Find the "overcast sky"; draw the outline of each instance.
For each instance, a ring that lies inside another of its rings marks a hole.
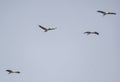
[[[0,82],[120,82],[120,31],[120,0],[0,0]],[[98,10],[109,11],[117,13],[117,15],[107,15],[103,17],[102,14],[97,12]],[[55,27],[58,29],[51,31],[45,32],[37,26],[40,25],[50,28],[49,27],[53,28]],[[82,34],[86,31],[96,31],[100,33],[100,35],[88,35]],[[17,70],[21,72],[20,74],[8,74],[5,70],[7,69]]]

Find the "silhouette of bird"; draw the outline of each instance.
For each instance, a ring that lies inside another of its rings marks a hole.
[[[106,14],[116,15],[116,13],[112,12],[108,12],[100,11],[96,11],[103,14],[103,16],[108,15]]]
[[[99,35],[99,33],[97,32],[92,32],[88,31],[83,33],[89,35],[90,34],[94,34]]]
[[[19,71],[7,70],[5,70],[9,73],[7,74],[15,73],[19,73],[17,74],[21,73]]]
[[[57,28],[46,28],[40,25],[38,25],[40,28],[44,30],[44,32],[46,32],[50,30],[55,30]]]

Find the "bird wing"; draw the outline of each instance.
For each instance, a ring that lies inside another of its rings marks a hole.
[[[15,71],[15,73],[20,73],[20,71]]]
[[[14,72],[11,70],[5,70],[8,72]]]
[[[97,12],[105,14],[107,12],[101,11],[97,11]]]
[[[57,28],[48,28],[48,30],[55,30]]]
[[[98,35],[100,34],[97,32],[93,32]]]
[[[40,28],[46,31],[48,29],[44,27],[42,27],[44,26],[39,25]]]
[[[86,31],[88,32],[83,32],[88,34],[92,32]]]
[[[112,12],[108,12],[108,14],[112,14],[116,15],[116,13]]]

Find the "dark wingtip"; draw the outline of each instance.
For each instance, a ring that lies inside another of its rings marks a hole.
[[[11,71],[9,70],[4,70],[7,71]]]
[[[98,31],[97,33],[96,31],[95,34],[99,35]]]
[[[99,9],[97,12],[101,12]]]
[[[19,74],[21,72],[15,72]]]

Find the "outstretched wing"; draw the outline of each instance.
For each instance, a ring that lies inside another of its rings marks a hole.
[[[111,14],[116,15],[116,13],[112,12],[108,12],[108,14]]]
[[[55,30],[57,28],[48,28],[48,30]]]
[[[38,25],[39,27],[45,31],[49,30],[48,29],[40,25]]]
[[[96,11],[103,14],[105,14],[107,12],[101,11]]]
[[[14,71],[10,70],[6,70],[7,72],[12,73]]]
[[[97,32],[95,32],[93,33],[99,35],[99,33]]]
[[[19,74],[20,72],[21,71],[16,71],[14,72]]]
[[[86,31],[88,32],[84,32],[84,34],[90,34],[92,32]]]

